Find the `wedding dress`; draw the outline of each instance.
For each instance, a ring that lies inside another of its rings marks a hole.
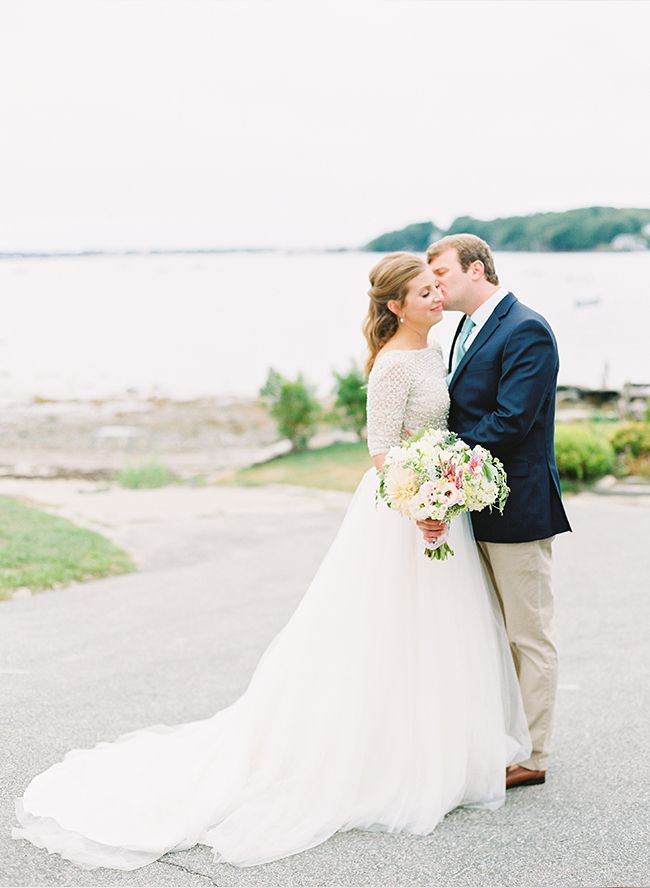
[[[33,780],[16,806],[22,827],[13,833],[85,867],[138,868],[173,850],[186,849],[200,843],[212,847],[216,860],[247,867],[287,856],[321,843],[337,831],[355,828],[428,835],[449,810],[461,805],[494,809],[504,803],[506,765],[528,759],[530,744],[516,678],[498,604],[485,582],[466,515],[453,520],[449,541],[456,554],[444,562],[431,561],[423,555],[423,539],[415,524],[376,500],[376,474],[373,468],[362,479],[336,538],[294,615],[263,655],[247,690],[234,704],[210,718],[176,727],[158,726],[140,730],[90,750],[76,750]],[[385,452],[411,429],[445,425],[449,403],[440,346],[434,345],[421,351],[390,351],[379,357],[371,374],[368,393],[369,444],[372,453]]]

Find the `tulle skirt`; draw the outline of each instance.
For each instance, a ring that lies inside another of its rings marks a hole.
[[[338,831],[355,828],[427,835],[451,809],[461,805],[494,809],[505,802],[505,766],[529,758],[530,744],[516,677],[498,605],[485,580],[466,514],[453,521],[449,542],[456,555],[441,563],[424,558],[422,537],[415,524],[376,502],[376,472],[370,469],[359,486],[337,536],[294,615],[265,652],[245,693],[231,706],[208,719],[174,727],[154,726],[87,750],[76,750],[33,780],[17,805],[20,828],[13,834],[83,866],[130,870],[150,863],[168,851],[186,849],[200,843],[212,847],[216,860],[247,867],[290,855],[319,844]]]

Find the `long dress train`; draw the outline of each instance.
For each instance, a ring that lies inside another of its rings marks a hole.
[[[83,866],[134,870],[167,853],[202,843],[212,847],[216,859],[245,867],[284,857],[319,844],[339,830],[356,828],[429,834],[446,813],[459,805],[495,808],[504,803],[506,764],[527,759],[530,745],[517,682],[498,604],[485,580],[466,515],[454,520],[449,538],[456,555],[441,563],[423,557],[423,540],[416,526],[376,500],[376,474],[373,468],[362,479],[335,540],[292,618],[266,650],[245,693],[231,706],[208,719],[174,727],[161,726],[140,730],[90,750],[76,750],[33,780],[16,806],[22,827],[13,834]],[[404,423],[423,418],[414,409],[422,367],[440,379],[439,347],[432,347],[416,359],[418,372],[410,375],[410,399],[403,411]],[[437,390],[437,408],[424,419],[440,421],[441,390]],[[375,394],[370,386],[369,419]]]

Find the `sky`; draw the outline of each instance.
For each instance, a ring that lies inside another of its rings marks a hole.
[[[221,0],[0,0],[0,252],[106,249],[355,248],[383,232],[430,219],[443,229],[461,214],[484,219],[589,206],[650,207],[648,98],[650,10],[647,0]]]

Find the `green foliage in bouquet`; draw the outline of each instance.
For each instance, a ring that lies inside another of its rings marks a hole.
[[[615,465],[615,458],[612,446],[604,434],[587,425],[576,423],[557,424],[555,432],[555,452],[557,465],[560,476],[565,479],[584,481],[597,479],[612,472]]]
[[[321,407],[314,394],[314,389],[306,384],[300,373],[295,381],[287,380],[271,367],[265,384],[260,390],[260,395],[268,402],[270,413],[277,422],[280,435],[289,440],[293,451],[305,450],[310,439],[314,434],[321,411]]]
[[[360,439],[366,423],[367,381],[361,370],[354,363],[351,370],[345,375],[333,373],[337,381],[334,391],[336,398],[334,408],[343,425],[356,433]]]

